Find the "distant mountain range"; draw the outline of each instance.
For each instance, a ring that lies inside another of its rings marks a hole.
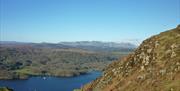
[[[67,42],[51,43],[28,43],[24,42],[8,41],[0,41],[1,46],[27,46],[27,45],[32,47],[43,48],[77,48],[94,51],[131,51],[137,47],[137,46],[131,43],[121,43],[109,42],[93,41],[83,41],[71,42]]]

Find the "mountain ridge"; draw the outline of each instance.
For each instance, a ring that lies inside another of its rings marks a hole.
[[[0,41],[0,46],[28,46],[40,48],[67,48],[65,49],[70,48],[74,48],[87,50],[96,51],[106,51],[104,52],[109,51],[130,51],[134,50],[137,46],[131,43],[123,43],[109,42],[93,41],[81,41],[71,42],[67,42],[51,43],[36,43],[24,42],[8,41]]]

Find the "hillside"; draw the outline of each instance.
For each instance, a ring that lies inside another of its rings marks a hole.
[[[25,79],[32,75],[44,75],[59,76],[63,76],[67,77],[71,76],[75,76],[86,73],[93,70],[101,70],[105,68],[108,64],[122,56],[127,55],[128,51],[120,52],[122,51],[115,52],[103,51],[105,52],[99,51],[87,50],[79,48],[74,48],[76,47],[61,44],[41,43],[31,43],[11,42],[1,42],[0,51],[0,79]]]
[[[107,67],[104,72],[103,76],[88,84],[84,86],[81,90],[84,91],[180,91],[180,24],[177,28],[164,32],[163,32],[148,39],[144,41],[143,42],[135,51],[135,52],[123,58],[118,61],[114,62]]]

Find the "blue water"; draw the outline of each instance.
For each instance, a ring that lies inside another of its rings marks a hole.
[[[32,77],[27,80],[0,80],[0,86],[7,86],[14,89],[16,91],[73,91],[73,89],[78,88],[79,88],[83,85],[95,79],[101,75],[101,72],[92,72],[88,74],[82,75],[75,77],[46,77],[46,79],[44,79],[41,77]]]

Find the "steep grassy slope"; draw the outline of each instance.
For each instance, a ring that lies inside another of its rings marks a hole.
[[[103,76],[88,84],[84,86],[81,90],[84,91],[180,91],[180,25],[176,28],[165,32],[163,32],[148,39],[144,41],[143,42],[137,50],[133,53],[124,58],[110,64],[103,74]]]

